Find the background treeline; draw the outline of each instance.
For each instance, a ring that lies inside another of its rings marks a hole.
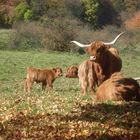
[[[0,32],[6,37],[8,36],[8,44],[2,43],[1,38],[0,39],[0,49],[6,49],[6,45],[8,49],[28,50],[26,49],[40,49],[64,51],[80,51],[79,48],[74,47],[70,47],[69,41],[74,39],[79,41],[83,43],[88,43],[93,40],[98,39],[106,41],[110,41],[118,33],[123,30],[127,30],[127,35],[122,41],[123,49],[128,48],[134,44],[139,46],[140,20],[140,0],[0,0],[0,28],[8,28],[12,29],[10,33]]]

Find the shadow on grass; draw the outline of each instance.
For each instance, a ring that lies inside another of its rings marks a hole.
[[[79,104],[80,112],[76,111],[72,111],[69,115],[51,114],[40,114],[32,116],[30,115],[24,115],[24,113],[20,112],[15,116],[11,119],[5,122],[0,124],[0,133],[2,138],[11,140],[14,139],[18,140],[25,139],[58,140],[72,139],[73,140],[92,140],[96,139],[103,140],[136,140],[140,139],[140,103],[134,102],[126,102],[122,103],[100,103],[92,105],[93,104],[87,104],[83,105]]]

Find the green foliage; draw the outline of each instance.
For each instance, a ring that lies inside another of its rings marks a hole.
[[[18,4],[15,9],[16,13],[16,18],[15,16],[16,20],[22,20],[27,21],[31,19],[32,17],[32,12],[29,7],[25,2],[22,2]]]
[[[16,31],[15,38],[12,45],[11,46],[12,49],[21,50],[32,50],[30,49],[35,50],[33,49],[38,50],[42,48],[43,48],[43,46],[41,42],[41,35],[39,34],[42,34],[38,31],[36,30],[39,30],[37,25],[33,23],[28,24],[29,23],[24,24],[20,24],[18,27],[18,24],[16,28],[18,31],[17,33]]]
[[[98,23],[99,13],[100,8],[99,1],[97,0],[82,0],[84,4],[85,8],[85,19],[92,24],[93,27],[96,28],[98,27]]]
[[[111,24],[119,26],[122,25],[122,21],[129,17],[127,16],[132,16],[136,11],[140,9],[140,1],[138,0],[60,0],[62,1],[54,0],[8,0],[4,1],[0,1],[0,26],[7,27],[11,27],[13,23],[20,20],[21,21],[28,21],[32,20],[37,21],[43,21],[42,19],[47,20],[43,17],[47,17],[49,21],[53,20],[57,17],[70,18],[74,20],[76,18],[80,21],[89,26],[89,24],[93,28],[95,29],[100,28],[106,25]],[[127,15],[125,18],[125,14]],[[88,24],[85,23],[87,22]]]
[[[85,19],[92,25],[94,29],[105,26],[105,25],[112,24],[119,26],[120,26],[121,22],[121,20],[119,14],[115,11],[113,6],[111,2],[108,0],[103,0],[105,1],[99,0],[82,0],[85,7]]]
[[[25,21],[29,21],[32,17],[32,12],[29,8],[24,14],[24,19]]]
[[[8,50],[9,49],[10,51],[11,48],[11,46],[13,42],[14,38],[15,40],[15,36],[16,32],[13,30],[7,30],[3,29],[3,31],[1,28],[0,32],[1,36],[0,34],[0,50]]]

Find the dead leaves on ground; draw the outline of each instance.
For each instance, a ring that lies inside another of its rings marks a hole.
[[[0,122],[0,134],[2,139],[17,140],[27,139],[42,140],[61,140],[65,139],[88,140],[100,139],[133,140],[140,139],[140,104],[136,102],[130,102],[128,103],[124,102],[120,102],[111,104],[105,103],[89,103],[84,101],[77,104],[72,111],[66,114],[52,113],[52,114],[45,112],[39,112],[35,114],[31,114],[27,111],[15,112],[11,111],[10,117]],[[23,100],[17,99],[14,104],[18,104]],[[60,108],[64,106],[57,106]],[[38,103],[41,104],[43,103]]]

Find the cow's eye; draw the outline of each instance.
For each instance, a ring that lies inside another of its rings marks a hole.
[[[98,53],[101,51],[98,49],[97,52]]]

